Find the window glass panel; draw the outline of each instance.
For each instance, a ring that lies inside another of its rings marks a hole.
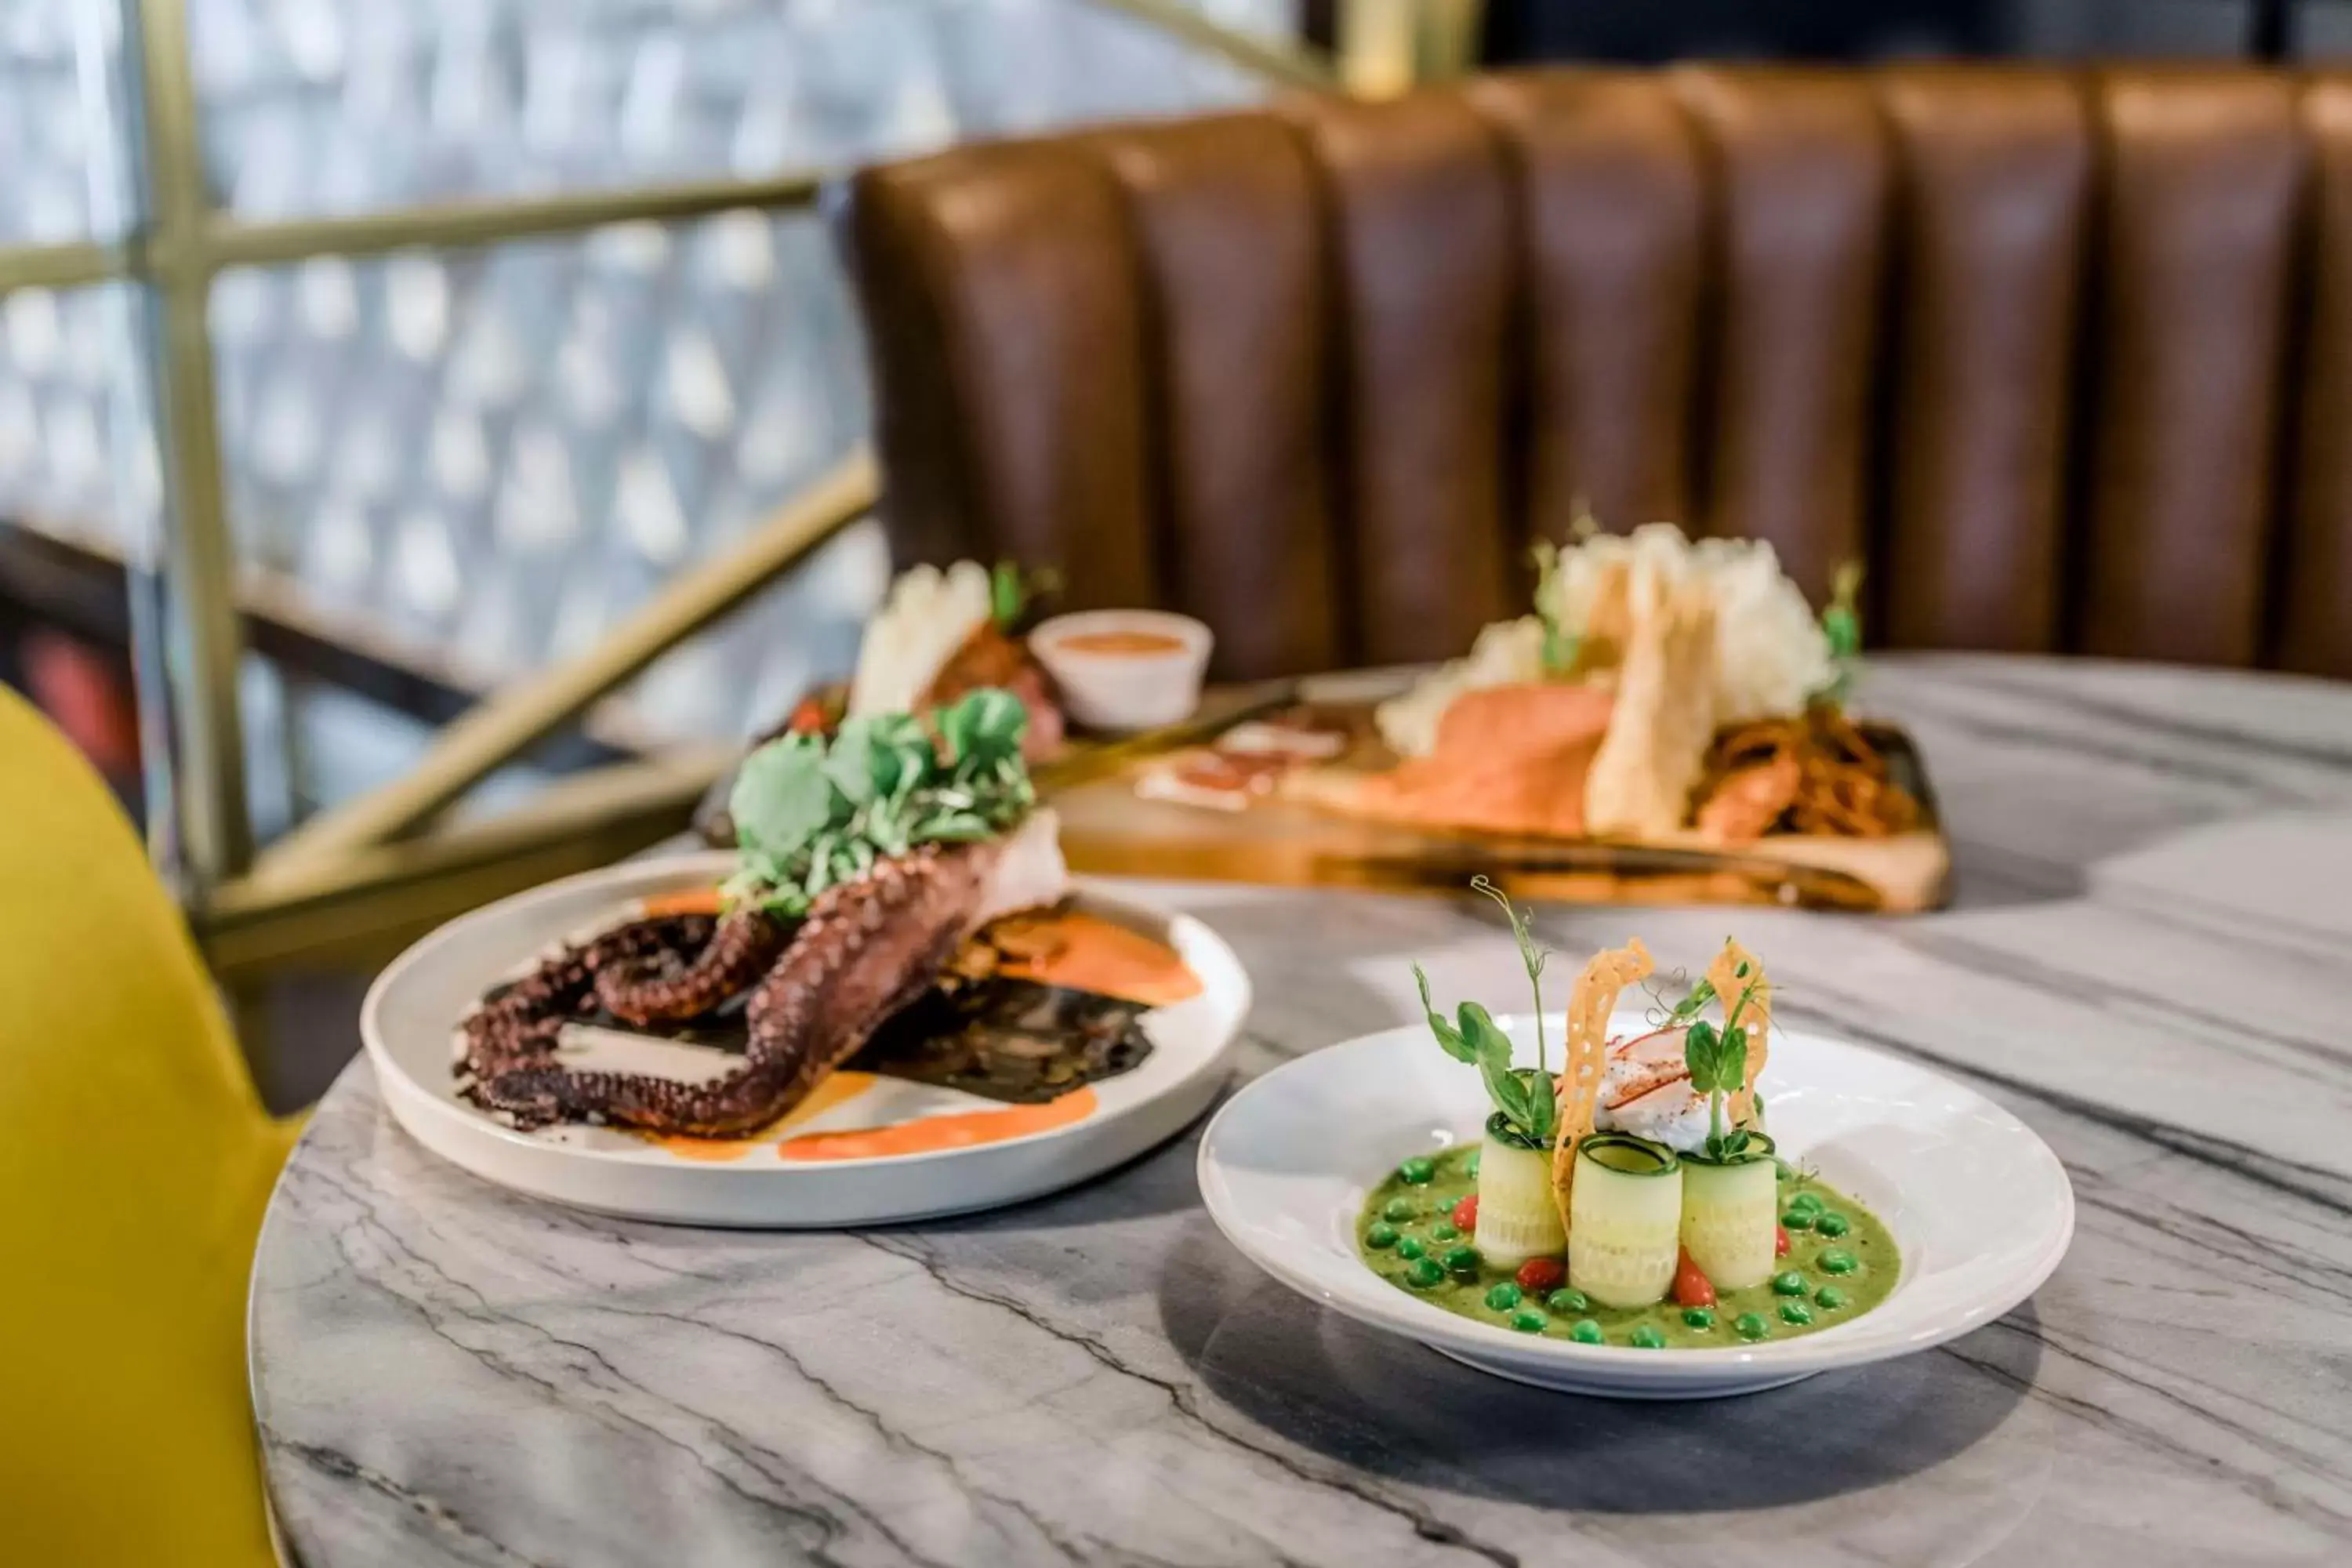
[[[211,301],[222,432],[242,564],[255,582],[457,686],[481,689],[583,652],[677,571],[733,542],[850,450],[866,430],[864,366],[849,300],[822,219],[808,213],[730,213],[686,226],[631,225],[476,252],[316,261],[225,274]],[[878,585],[875,544],[837,547],[699,656],[729,669],[722,700],[668,672],[656,731],[666,739],[737,731],[766,667],[766,636],[795,641],[787,667],[834,665]]]
[[[1081,0],[470,0],[398,5],[378,0],[187,0],[207,166],[224,205],[249,219],[375,209],[425,201],[838,166],[925,150],[964,138],[1098,118],[1181,111],[1255,99],[1262,90],[1232,68],[1118,12]],[[1267,36],[1290,27],[1290,0],[1202,0],[1200,7],[1225,25]]]

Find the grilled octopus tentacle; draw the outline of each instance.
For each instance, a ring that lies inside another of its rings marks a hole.
[[[759,909],[745,906],[719,921],[695,952],[695,944],[663,945],[645,953],[618,954],[594,967],[593,988],[597,1000],[612,1014],[635,1024],[683,1021],[706,1014],[757,983],[784,949],[789,932],[782,924]]]
[[[712,920],[707,915],[654,917],[630,921],[583,945],[567,946],[480,1006],[463,1022],[461,1078],[478,1081],[526,1059],[552,1051],[563,1023],[596,1011],[595,977],[605,967],[643,960],[649,955],[701,946],[711,941]]]
[[[863,1044],[875,1027],[921,994],[936,978],[972,922],[1000,846],[992,842],[947,847],[933,845],[877,866],[869,877],[821,893],[785,952],[751,995],[748,1010],[749,1041],[744,1065],[717,1080],[690,1083],[640,1074],[571,1072],[544,1059],[520,1058],[504,1070],[478,1078],[471,1092],[478,1102],[530,1128],[562,1120],[604,1122],[671,1133],[724,1137],[754,1130],[787,1111]]]

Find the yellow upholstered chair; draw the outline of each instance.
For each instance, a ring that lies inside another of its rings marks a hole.
[[[260,1106],[217,1000],[177,911],[106,787],[63,739],[14,693],[0,688],[0,1560],[31,1565],[266,1565],[271,1562],[247,1382],[243,1325],[250,1264],[264,1205],[294,1133]]]

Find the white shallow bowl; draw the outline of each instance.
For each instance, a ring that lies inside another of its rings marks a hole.
[[[2074,1232],[2074,1194],[2060,1161],[2029,1128],[1969,1088],[1897,1058],[1802,1030],[1777,1031],[1763,1080],[1770,1128],[1783,1158],[1816,1167],[1825,1181],[1867,1205],[1892,1230],[1903,1261],[1895,1291],[1870,1312],[1814,1334],[1726,1349],[1647,1351],[1529,1336],[1449,1313],[1376,1277],[1358,1258],[1354,1231],[1366,1194],[1402,1160],[1477,1137],[1488,1110],[1478,1073],[1443,1054],[1423,1026],[1364,1037],[1289,1062],[1243,1089],[1210,1123],[1198,1155],[1199,1184],[1213,1218],[1238,1248],[1281,1281],[1348,1317],[1409,1337],[1481,1370],[1531,1384],[1590,1394],[1664,1400],[1744,1394],[1931,1347],[1998,1318],[2029,1296],[2054,1270]],[[1534,1065],[1529,1019],[1507,1019],[1524,1065]],[[1643,1027],[1633,1014],[1619,1015],[1619,1031]],[[1556,1016],[1549,1024],[1555,1054],[1564,1028]]]
[[[994,1102],[949,1089],[882,1079],[780,1135],[685,1152],[619,1130],[572,1125],[520,1132],[457,1098],[452,1073],[453,1031],[484,990],[558,944],[628,917],[646,897],[710,886],[733,871],[734,856],[721,851],[635,863],[562,880],[503,900],[445,925],[412,947],[378,978],[362,1005],[362,1034],[387,1106],[404,1128],[429,1149],[484,1178],[533,1195],[627,1217],[716,1226],[790,1228],[863,1226],[994,1207],[1045,1194],[1097,1175],[1171,1137],[1202,1114],[1223,1084],[1231,1048],[1250,1003],[1249,981],[1234,953],[1213,931],[1190,916],[1164,914],[1082,888],[1080,906],[1163,936],[1202,981],[1201,995],[1146,1014],[1142,1024],[1155,1048],[1138,1068],[1094,1085],[1097,1104],[1081,1121],[1010,1139],[917,1153],[803,1162],[780,1157],[782,1141],[814,1132],[846,1131],[996,1108]]]
[[[1070,717],[1090,729],[1116,731],[1135,731],[1180,722],[1197,709],[1214,637],[1208,626],[1192,617],[1157,610],[1104,610],[1070,614],[1048,619],[1031,631],[1029,646],[1054,680]],[[1069,647],[1067,638],[1115,631],[1142,633],[1173,639],[1178,646],[1157,653],[1124,654],[1091,652]]]

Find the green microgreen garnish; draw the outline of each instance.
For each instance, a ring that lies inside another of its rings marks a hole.
[[[1533,990],[1538,1063],[1535,1070],[1514,1068],[1512,1040],[1478,1002],[1461,1002],[1454,1021],[1448,1021],[1433,1005],[1425,974],[1417,963],[1412,970],[1427,1021],[1441,1047],[1456,1059],[1478,1067],[1493,1104],[1512,1134],[1539,1149],[1550,1147],[1557,1122],[1556,1088],[1549,1067],[1539,976],[1549,953],[1536,943],[1527,921],[1497,886],[1482,875],[1474,879],[1470,887],[1501,905],[1509,921]]]
[[[1686,997],[1669,1010],[1668,1017],[1671,1024],[1679,1025],[1696,1017],[1704,1006],[1714,1000],[1716,993],[1711,981],[1702,978]]]
[[[1549,676],[1564,677],[1572,671],[1578,654],[1580,638],[1557,616],[1552,584],[1559,566],[1561,552],[1554,542],[1542,539],[1533,546],[1532,554],[1538,576],[1534,603],[1543,628],[1539,658],[1542,669]]]
[[[1735,1160],[1748,1152],[1751,1136],[1746,1129],[1725,1127],[1726,1100],[1742,1089],[1745,1080],[1748,1031],[1739,1019],[1761,981],[1751,981],[1729,1006],[1721,1027],[1696,1016],[1705,1002],[1717,996],[1713,985],[1704,979],[1672,1014],[1675,1023],[1687,1022],[1685,1042],[1685,1061],[1693,1090],[1709,1096],[1710,1131],[1706,1145],[1706,1157],[1715,1161]],[[1749,966],[1743,963],[1734,973],[1744,978]]]
[[[824,889],[862,878],[879,861],[927,843],[971,841],[992,837],[1016,824],[1034,802],[1034,791],[1020,749],[1028,717],[1019,700],[998,689],[980,689],[934,715],[935,733],[907,713],[862,715],[845,720],[831,741],[814,733],[791,733],[759,748],[744,761],[728,803],[739,842],[739,870],[725,889],[730,900],[750,900],[779,917],[798,918]]]
[[[1051,567],[1025,571],[1018,563],[1000,560],[992,570],[990,582],[992,618],[1000,630],[1012,635],[1020,626],[1033,605],[1037,600],[1059,592],[1061,577]]]
[[[1821,616],[1822,624],[1835,672],[1826,692],[1827,701],[1842,707],[1848,699],[1859,664],[1863,632],[1858,599],[1864,571],[1859,561],[1848,561],[1837,568],[1833,578],[1832,600]]]
[[[1501,889],[1482,874],[1472,878],[1471,889],[1494,901],[1501,908],[1511,928],[1529,979],[1533,999],[1538,1062],[1538,1070],[1549,1078],[1547,1040],[1540,990],[1540,974],[1550,953],[1534,942],[1527,917],[1518,910]]]

